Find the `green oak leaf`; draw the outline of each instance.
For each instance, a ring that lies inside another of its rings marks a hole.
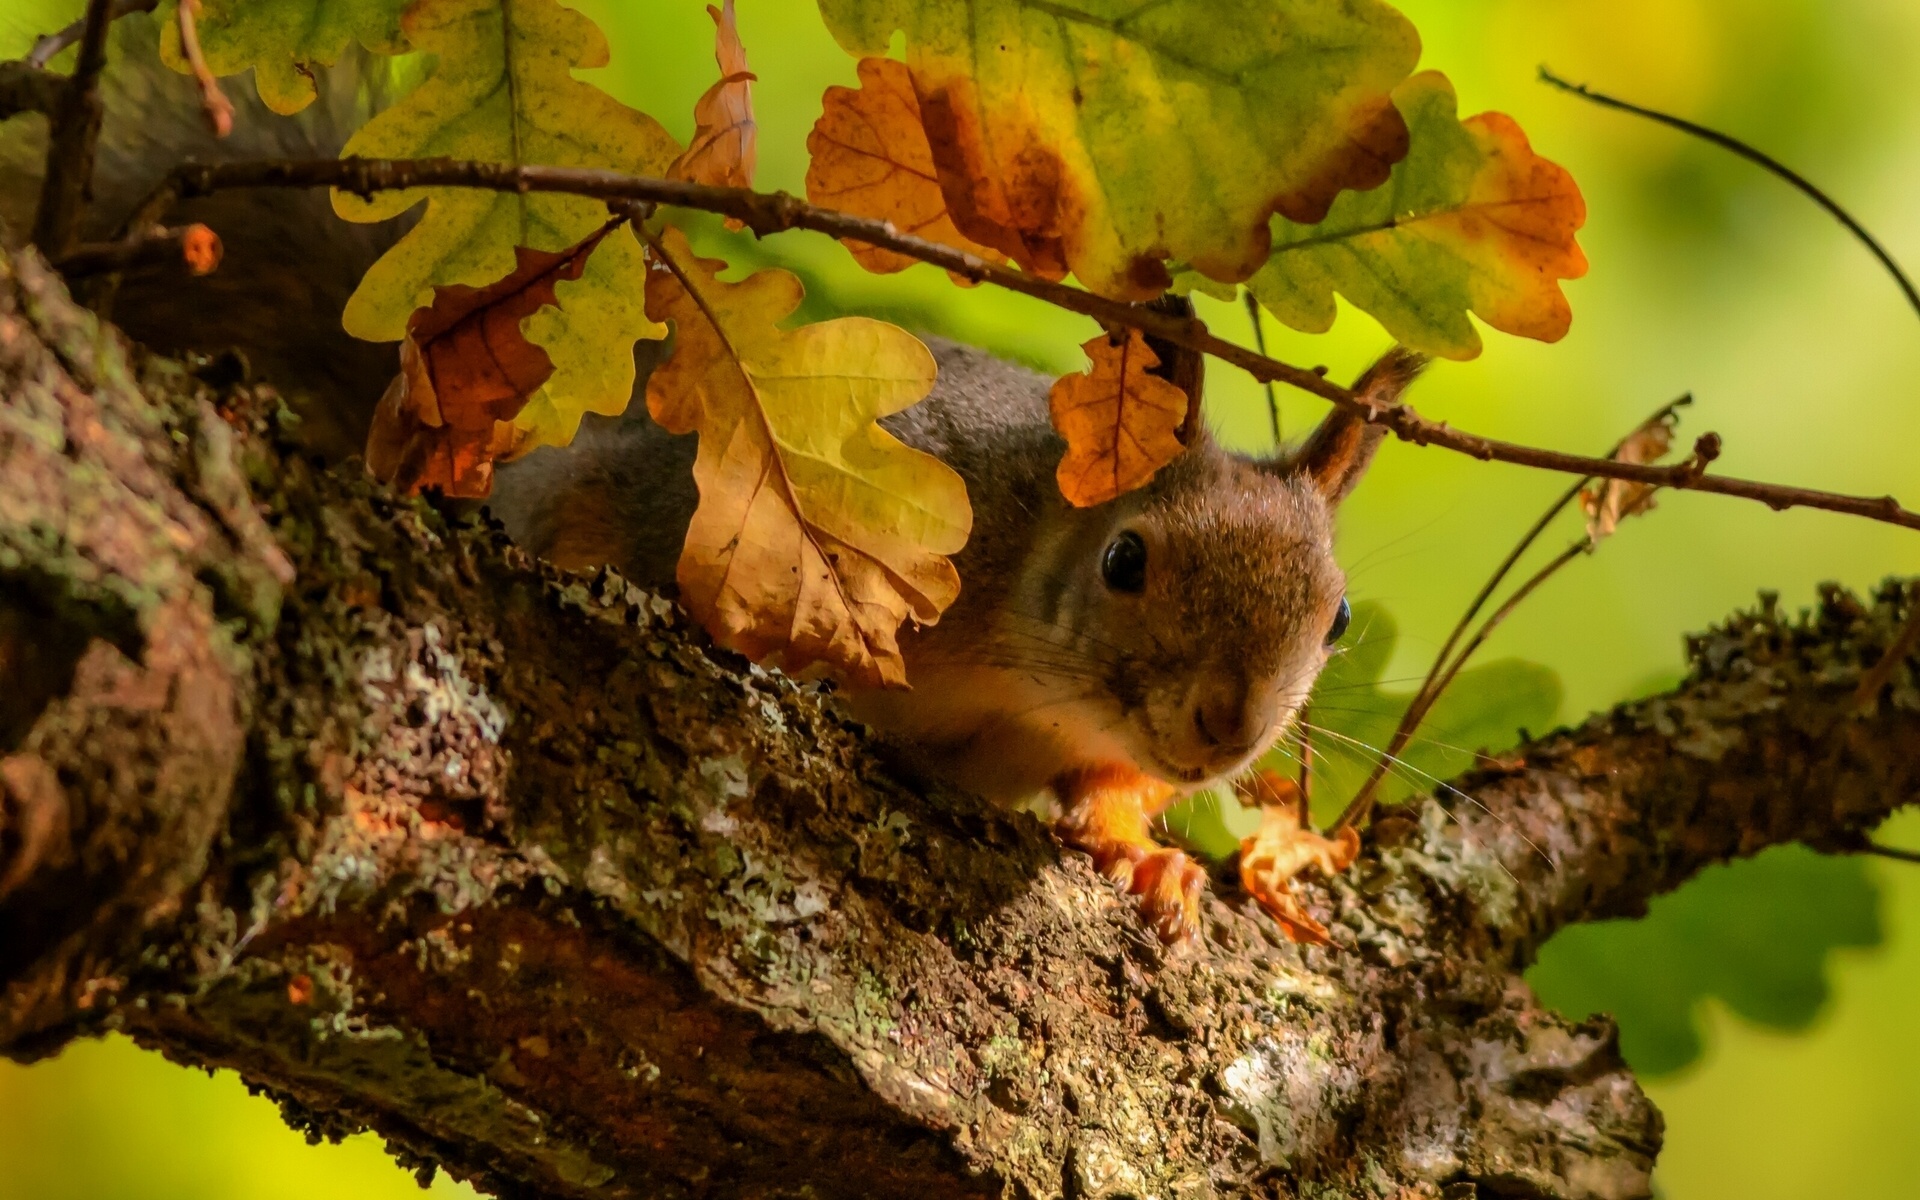
[[[1676,892],[1654,899],[1645,918],[1572,926],[1546,943],[1527,977],[1544,1002],[1576,1020],[1596,1011],[1611,1014],[1618,1023],[1623,1057],[1643,1076],[1670,1074],[1697,1060],[1702,1050],[1698,1021],[1700,1002],[1714,996],[1745,1019],[1783,1031],[1806,1029],[1828,998],[1827,965],[1834,949],[1878,946],[1883,939],[1879,889],[1859,857],[1827,857],[1800,846],[1780,846],[1749,859],[1711,867]]]
[[[1306,332],[1325,332],[1336,318],[1335,292],[1378,320],[1398,341],[1426,353],[1459,360],[1477,356],[1482,344],[1468,313],[1505,332],[1552,342],[1566,333],[1572,315],[1559,281],[1583,276],[1588,264],[1574,237],[1586,218],[1583,197],[1566,170],[1534,154],[1518,125],[1498,112],[1458,120],[1455,93],[1445,77],[1431,70],[1409,78],[1393,94],[1411,132],[1411,148],[1386,185],[1368,192],[1341,194],[1323,220],[1307,226],[1277,216],[1273,222],[1271,256],[1246,286],[1279,320]]]
[[[379,54],[395,54],[407,48],[400,19],[410,0],[201,0],[196,26],[205,64],[217,76],[233,75],[253,68],[259,98],[275,112],[288,115],[306,108],[316,97],[315,67],[334,65],[351,41]],[[182,52],[177,19],[178,0],[168,0],[159,11],[162,33],[161,56],[166,65],[185,74],[191,69]]]
[[[552,0],[415,0],[402,21],[403,32],[415,49],[439,56],[433,74],[400,103],[379,115],[350,140],[344,154],[380,158],[448,157],[481,161],[609,169],[640,174],[663,174],[681,148],[658,123],[572,76],[574,70],[606,65],[609,50],[602,32],[586,17]],[[370,200],[336,191],[333,202],[339,215],[357,221],[383,221],[425,201],[426,213],[410,232],[371,268],[347,305],[343,323],[350,334],[373,341],[399,340],[413,310],[431,303],[434,286],[491,284],[515,269],[515,245],[554,252],[575,244],[606,220],[606,206],[590,198],[443,188],[376,193]],[[531,435],[524,448],[570,441],[584,412],[616,414],[625,409],[633,384],[632,345],[639,337],[663,337],[665,328],[644,315],[644,251],[629,229],[607,237],[578,280],[558,284],[559,306],[542,308],[522,324],[528,338],[548,351],[555,372],[514,422]]]
[[[964,234],[1050,276],[1070,271],[1091,289],[1109,296],[1148,299],[1168,283],[1162,259],[1178,259],[1217,279],[1243,280],[1267,258],[1267,217],[1276,211],[1312,222],[1344,188],[1376,186],[1406,150],[1406,129],[1388,94],[1414,69],[1419,38],[1409,21],[1381,0],[987,0],[819,0],[828,26],[842,47],[855,55],[884,56],[899,29],[950,214]]]

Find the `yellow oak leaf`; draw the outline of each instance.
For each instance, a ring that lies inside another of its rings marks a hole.
[[[1064,498],[1077,507],[1101,504],[1143,485],[1184,450],[1179,434],[1189,415],[1190,397],[1177,385],[1149,372],[1160,362],[1138,329],[1132,329],[1119,342],[1102,333],[1082,345],[1092,370],[1064,376],[1053,385],[1048,398],[1053,425],[1068,444],[1055,476]]]
[[[716,26],[716,61],[722,77],[700,97],[695,106],[696,131],[689,146],[669,167],[668,177],[719,186],[750,187],[757,162],[757,128],[751,103],[751,83],[757,78],[748,69],[745,50],[738,33],[733,0],[724,0],[723,8],[706,7]]]
[[[398,104],[377,116],[350,139],[344,154],[381,158],[449,157],[490,162],[600,168],[658,176],[678,156],[680,147],[655,121],[572,76],[574,71],[608,63],[605,37],[586,17],[552,0],[415,0],[401,22],[412,47],[438,57],[432,75]],[[370,199],[335,192],[335,210],[348,219],[379,222],[426,201],[422,220],[369,270],[346,307],[343,324],[352,335],[373,341],[400,340],[413,311],[431,304],[436,286],[487,286],[516,269],[515,247],[558,253],[582,240],[607,219],[604,204],[585,197],[434,188],[375,193]],[[558,305],[541,308],[526,319],[522,331],[551,357],[554,373],[514,418],[527,447],[569,442],[584,413],[618,414],[633,393],[633,344],[639,337],[664,337],[664,329],[647,318],[642,303],[645,255],[630,230],[611,234],[593,255],[580,279],[558,284]]]
[[[671,432],[700,434],[694,471],[700,497],[677,570],[682,602],[721,645],[795,671],[822,663],[857,685],[900,687],[907,683],[896,634],[904,619],[932,624],[959,594],[959,578],[948,557],[965,544],[972,519],[962,479],[937,459],[902,443],[876,422],[923,399],[936,377],[932,354],[909,333],[880,321],[852,316],[786,330],[778,326],[803,299],[799,279],[784,270],[762,270],[735,284],[718,279],[725,263],[696,257],[681,232],[669,228],[654,246],[662,262],[648,278],[647,314],[674,325],[674,351],[648,382],[648,404],[654,420]]]
[[[306,108],[317,96],[315,67],[333,66],[350,42],[357,42],[373,53],[396,54],[407,48],[399,23],[409,0],[200,0],[195,24],[204,62],[213,74],[226,77],[253,68],[255,87],[263,102],[276,113],[291,114]],[[184,74],[193,71],[182,49],[177,16],[178,0],[168,0],[155,15],[161,29],[161,56],[166,65]]]
[[[857,215],[891,222],[901,232],[938,242],[998,263],[1007,257],[962,235],[948,212],[909,71],[903,62],[882,58],[864,58],[858,63],[859,88],[831,87],[824,93],[822,114],[806,141],[810,156],[805,192],[812,203]],[[918,261],[912,257],[851,239],[842,239],[852,255],[865,269],[877,273],[897,273]]]

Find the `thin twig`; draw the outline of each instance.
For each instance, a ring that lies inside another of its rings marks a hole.
[[[1897,667],[1920,649],[1920,583],[1909,584],[1908,595],[1909,612],[1890,647],[1862,677],[1856,691],[1854,703],[1856,708],[1867,709],[1877,700],[1880,692],[1890,681]]]
[[[1920,851],[1898,848],[1867,840],[1859,847],[1858,852],[1908,863],[1920,863]]]
[[[1374,796],[1388,768],[1411,738],[1413,732],[1466,663],[1486,640],[1523,601],[1563,567],[1577,557],[1592,550],[1593,543],[1585,537],[1578,539],[1544,565],[1517,588],[1499,608],[1489,615],[1435,683],[1418,712],[1411,709],[1378,761],[1368,779],[1329,829],[1327,836],[1333,836],[1341,830],[1362,820],[1371,809]]]
[[[69,279],[150,266],[184,266],[191,275],[206,275],[218,267],[223,248],[216,234],[202,223],[169,229],[159,229],[110,242],[81,244],[52,264]]]
[[[38,113],[51,116],[57,108],[66,83],[66,77],[20,61],[0,63],[0,122],[19,113]]]
[[[49,259],[57,259],[70,251],[77,240],[80,221],[91,181],[96,143],[104,111],[97,85],[107,57],[107,37],[111,14],[111,0],[88,0],[75,68],[52,115],[46,169],[31,239]]]
[[[1243,292],[1244,301],[1251,323],[1256,349],[1262,356],[1267,356],[1267,350],[1261,306],[1254,293],[1248,290]],[[1273,439],[1276,447],[1283,445],[1283,427],[1281,410],[1272,380],[1266,380],[1263,384],[1268,407]]]
[[[46,35],[38,39],[24,61],[29,65],[44,68],[63,50],[80,41],[85,29],[85,17],[55,33]],[[117,0],[113,3],[108,20],[113,21],[135,12],[150,12],[157,7],[158,0]]]
[[[1306,828],[1309,820],[1313,774],[1313,750],[1310,721],[1310,705],[1303,703],[1298,712],[1296,723],[1298,728],[1299,756],[1298,786],[1301,794],[1302,816],[1302,828]]]
[[[176,14],[182,52],[200,89],[203,112],[215,137],[224,138],[231,134],[235,109],[220,87],[217,79],[206,63],[199,42],[197,28],[199,0],[179,0]]]
[[[1920,292],[1887,250],[1853,217],[1825,192],[1791,168],[1737,138],[1680,117],[1642,106],[1563,79],[1542,65],[1538,75],[1543,82],[1596,104],[1642,117],[1684,132],[1718,146],[1758,166],[1793,186],[1831,215],[1873,254],[1898,284],[1915,313],[1920,315]]]
[[[1258,380],[1283,382],[1330,401],[1414,444],[1438,446],[1482,460],[1757,500],[1777,510],[1804,505],[1920,530],[1920,514],[1903,508],[1892,496],[1855,496],[1708,474],[1687,463],[1664,466],[1609,461],[1479,437],[1424,418],[1408,405],[1373,405],[1316,372],[1275,360],[1213,335],[1199,318],[1174,316],[1045,280],[925,239],[899,233],[891,224],[813,206],[785,193],[765,193],[598,170],[480,163],[447,159],[377,160],[349,159],[182,164],[139,210],[145,223],[158,223],[174,198],[239,187],[336,187],[358,195],[397,189],[452,186],[520,193],[539,191],[592,196],[605,200],[642,200],[730,215],[760,236],[797,228],[862,241],[927,262],[976,282],[989,282],[1111,325],[1130,326],[1237,366]]]

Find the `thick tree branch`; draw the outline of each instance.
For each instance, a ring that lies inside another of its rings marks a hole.
[[[105,109],[99,93],[99,80],[106,63],[108,30],[112,19],[112,0],[87,0],[75,68],[51,114],[49,145],[39,204],[31,239],[51,258],[65,255],[76,242],[93,171],[96,144]]]
[[[396,500],[349,468],[325,473],[281,443],[272,394],[249,388],[216,395],[172,364],[129,359],[32,255],[0,261],[0,646],[8,680],[0,745],[0,1049],[25,1059],[84,1032],[118,1028],[184,1062],[233,1067],[320,1133],[379,1129],[398,1155],[514,1196],[1261,1196],[1335,1190],[1429,1200],[1461,1194],[1595,1199],[1645,1196],[1661,1123],[1620,1062],[1606,1021],[1572,1024],[1540,1009],[1516,973],[1533,938],[1556,921],[1624,909],[1707,861],[1789,836],[1826,837],[1898,802],[1914,695],[1909,665],[1880,714],[1845,726],[1845,757],[1812,740],[1749,741],[1845,695],[1898,619],[1877,609],[1792,630],[1762,615],[1702,642],[1702,676],[1669,699],[1667,723],[1648,705],[1528,748],[1526,770],[1472,784],[1507,819],[1553,826],[1571,882],[1527,865],[1497,823],[1453,824],[1431,803],[1410,811],[1349,876],[1308,890],[1338,947],[1301,950],[1242,900],[1209,901],[1202,947],[1166,953],[1115,890],[1023,816],[902,786],[819,694],[704,647],[671,606],[614,578],[558,575],[479,525],[449,525],[422,502]],[[1652,881],[1608,876],[1602,854],[1639,855]],[[1727,783],[1702,783],[1715,736]],[[1771,822],[1742,834],[1728,822],[1758,813]],[[1619,753],[1614,789],[1590,796]]]
[[[1407,405],[1375,406],[1317,372],[1281,362],[1214,335],[1201,319],[1110,299],[1006,267],[935,242],[900,233],[889,223],[813,206],[783,192],[772,194],[600,170],[496,164],[446,159],[406,160],[324,160],[183,164],[137,209],[132,222],[141,227],[161,222],[175,200],[235,187],[337,187],[359,194],[438,185],[515,192],[544,191],[700,209],[734,218],[760,236],[801,228],[888,248],[977,282],[989,282],[1115,326],[1136,328],[1165,342],[1219,358],[1266,382],[1283,382],[1351,410],[1412,444],[1437,446],[1477,458],[1585,476],[1623,480],[1756,500],[1776,510],[1809,506],[1920,530],[1920,514],[1904,508],[1894,497],[1848,495],[1706,473],[1703,460],[1667,465],[1629,463],[1559,452],[1474,435],[1428,419]]]

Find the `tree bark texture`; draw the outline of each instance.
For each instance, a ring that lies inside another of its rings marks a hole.
[[[1868,604],[1836,592],[1797,621],[1767,604],[1695,639],[1684,685],[1531,743],[1458,785],[1486,808],[1425,803],[1383,816],[1354,870],[1306,889],[1335,946],[1293,947],[1242,897],[1209,900],[1201,946],[1167,951],[1143,930],[1127,900],[1027,817],[904,784],[820,693],[709,648],[670,605],[612,575],[568,576],[530,559],[481,522],[460,523],[292,450],[274,394],[130,351],[27,253],[0,260],[0,1050],[26,1061],[81,1035],[117,1029],[183,1063],[232,1068],[317,1134],[376,1129],[403,1162],[515,1197],[1539,1197],[1616,1200],[1646,1195],[1662,1128],[1600,1019],[1574,1024],[1541,1008],[1519,976],[1540,941],[1565,923],[1634,912],[1705,865],[1789,839],[1843,849],[1920,787],[1920,690],[1908,663],[1870,711],[1855,711],[1851,692],[1906,615],[1899,587]]]

